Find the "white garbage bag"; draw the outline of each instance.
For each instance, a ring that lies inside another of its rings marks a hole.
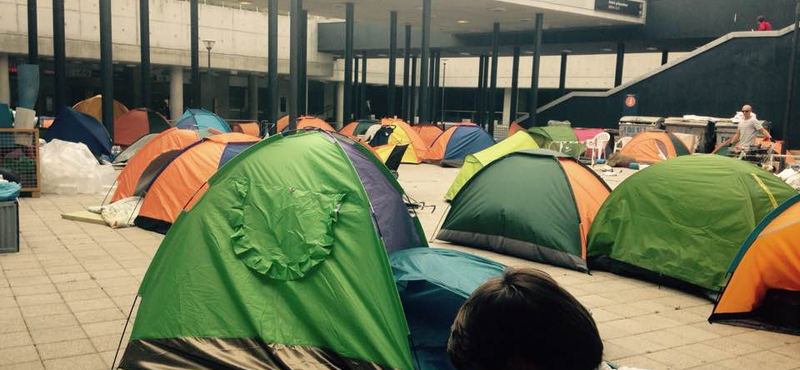
[[[100,164],[85,144],[68,142],[55,139],[40,148],[40,161],[42,192],[46,193],[70,195],[77,194],[93,194],[107,192],[113,185],[116,179],[116,173],[113,166]]]
[[[86,208],[91,212],[100,214],[107,225],[112,228],[121,228],[134,226],[134,221],[140,210],[142,202],[142,197],[128,197],[107,205]]]
[[[800,171],[796,171],[790,168],[788,168],[783,171],[777,175],[780,178],[795,189],[800,191]]]

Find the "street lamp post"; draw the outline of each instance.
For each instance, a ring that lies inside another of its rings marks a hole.
[[[443,60],[443,67],[441,92],[442,96],[441,101],[441,121],[443,128],[445,124],[445,103],[446,81],[446,74],[447,60]]]
[[[203,42],[206,48],[208,53],[207,76],[207,86],[211,86],[212,82],[211,67],[211,51],[216,41],[209,39],[202,39]],[[212,99],[212,103],[211,112],[217,113]],[[211,89],[206,91],[212,91]]]

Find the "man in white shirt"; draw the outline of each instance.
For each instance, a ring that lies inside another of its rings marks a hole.
[[[761,123],[757,120],[752,112],[752,107],[749,105],[744,105],[741,111],[743,115],[743,119],[738,124],[738,128],[736,133],[732,139],[731,144],[736,146],[734,148],[746,148],[754,146],[757,133],[762,133],[767,140],[772,140],[770,133],[762,127]]]

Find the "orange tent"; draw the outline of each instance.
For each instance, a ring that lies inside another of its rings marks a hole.
[[[181,211],[212,175],[235,156],[260,140],[259,138],[239,133],[227,133],[207,137],[186,148],[163,168],[147,190],[143,200],[141,209],[134,223],[141,228],[158,232],[165,233],[177,218]]]
[[[410,157],[408,151],[413,149],[416,159],[415,163],[419,163],[426,158],[429,149],[425,142],[409,124],[400,119],[392,118],[385,118],[381,120],[381,124],[387,126],[395,126],[395,131],[390,138],[390,144],[400,144],[398,145],[410,144],[403,163],[410,163],[408,159]]]
[[[184,149],[199,140],[198,132],[193,130],[182,130],[173,128],[163,132],[151,140],[132,157],[117,178],[117,187],[111,201],[114,202],[124,198],[136,195],[142,195],[147,186],[166,163],[170,161]]]
[[[800,194],[790,199],[777,208],[760,223],[745,242],[729,270],[732,275],[715,306],[709,321],[796,334],[800,334],[800,237]]]
[[[159,113],[148,109],[138,108],[129,111],[114,120],[114,144],[125,146],[129,146],[142,137],[151,133],[157,133],[165,131],[171,127],[165,117]]]
[[[680,139],[669,133],[652,131],[646,131],[638,134],[620,151],[620,155],[632,158],[639,163],[651,164],[679,156],[691,154]]]
[[[256,122],[242,122],[240,123],[235,123],[231,125],[232,131],[245,134],[252,136],[259,137],[261,136],[261,132],[260,125]]]
[[[417,125],[412,127],[419,135],[428,147],[432,146],[438,137],[444,132],[439,126],[435,125]]]
[[[97,95],[79,102],[73,106],[75,110],[92,116],[102,123],[102,95]],[[127,107],[114,99],[113,106],[114,121],[129,111]]]
[[[335,129],[322,119],[316,117],[310,116],[302,116],[298,118],[297,129],[316,128],[331,132],[335,132]],[[278,120],[277,125],[277,132],[282,132],[288,128],[289,122],[289,116],[287,115]]]

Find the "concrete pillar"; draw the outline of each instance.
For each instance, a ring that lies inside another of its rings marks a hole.
[[[258,76],[254,74],[250,74],[248,77],[248,118],[254,120],[258,120],[258,112],[259,108],[258,103]]]
[[[0,103],[10,104],[10,92],[9,71],[9,59],[8,54],[0,54]]]
[[[502,125],[509,125],[511,121],[512,93],[513,88],[505,88],[504,91],[503,107],[502,116]]]
[[[172,120],[177,120],[182,115],[184,110],[183,103],[184,100],[183,95],[183,71],[181,67],[173,66],[170,71],[170,96],[169,100],[170,118]]]
[[[344,124],[345,94],[345,84],[342,82],[338,82],[336,85],[336,129],[338,130],[342,128]]]

